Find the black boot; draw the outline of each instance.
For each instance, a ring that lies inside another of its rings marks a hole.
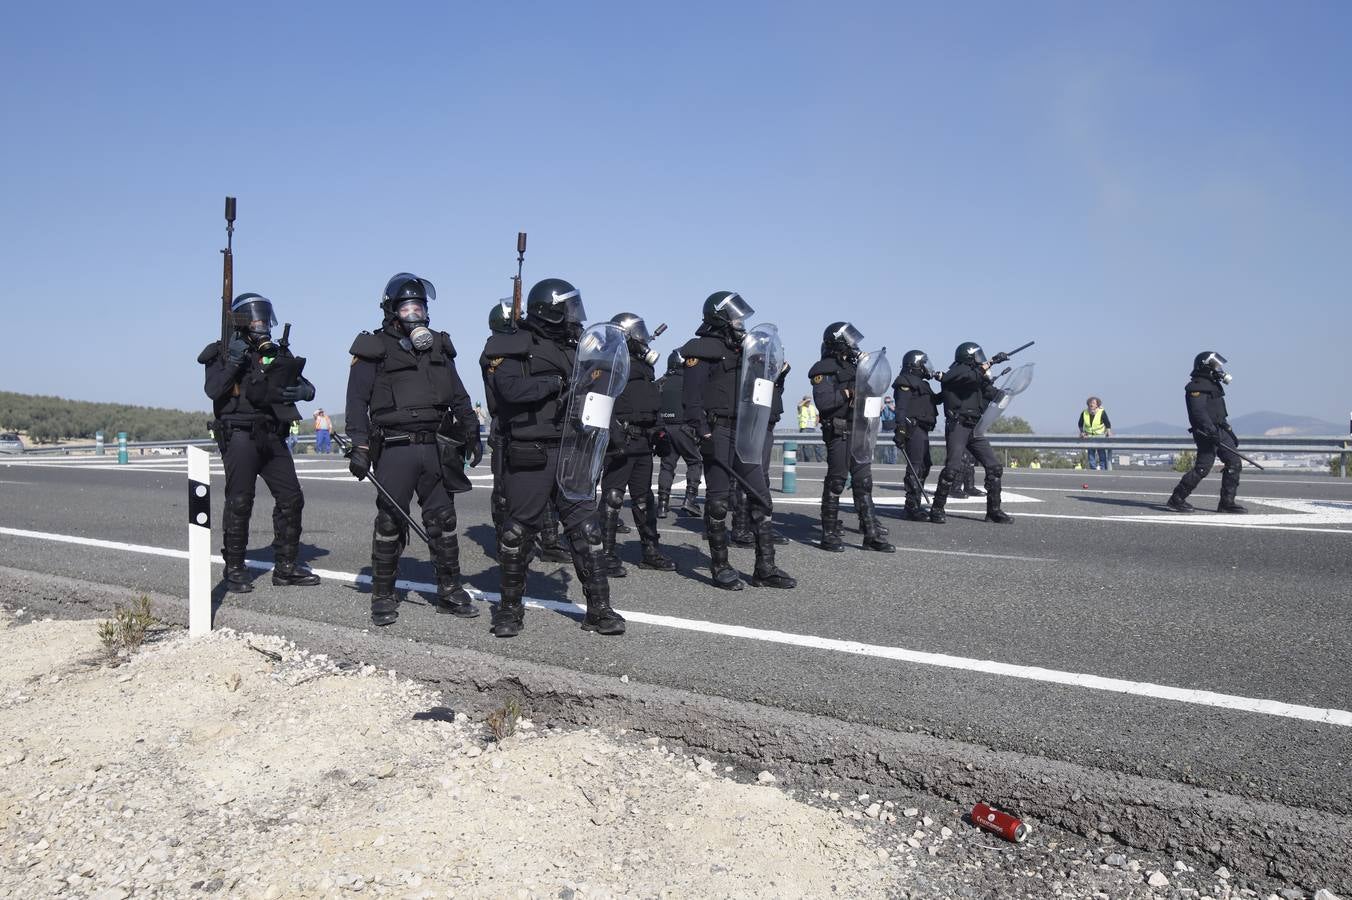
[[[756,540],[756,562],[751,581],[752,586],[785,589],[794,589],[797,581],[775,565],[775,552],[772,538],[773,532],[771,516],[763,510],[757,509],[752,513]]]
[[[1245,507],[1236,502],[1236,497],[1240,479],[1240,469],[1237,463],[1235,466],[1227,465],[1223,468],[1219,502],[1217,509],[1218,512],[1233,514],[1242,514],[1248,512]]]
[[[734,484],[731,488],[732,510],[732,526],[730,540],[733,545],[742,548],[754,547],[756,538],[751,525],[751,519],[748,499],[742,489]]]
[[[550,562],[567,562],[570,558],[569,552],[561,545],[559,537],[559,520],[557,508],[550,502],[546,507],[544,526],[538,535],[539,553],[539,559]]]
[[[500,585],[500,601],[497,607],[493,610],[491,632],[496,637],[505,638],[517,636],[524,628],[524,610],[523,599],[527,567],[527,559],[531,538],[518,523],[509,521],[504,527],[500,551],[501,580]]]
[[[271,583],[280,586],[312,586],[320,583],[319,577],[304,567],[297,564],[303,505],[303,498],[289,504],[277,503],[274,508],[274,566]]]
[[[603,635],[619,635],[624,633],[626,625],[624,618],[610,606],[608,579],[604,570],[604,552],[600,538],[594,523],[589,522],[569,532],[568,536],[576,573],[583,586],[587,604],[587,611],[581,627],[586,631],[593,631]]]
[[[659,533],[657,527],[652,495],[648,494],[633,501],[635,524],[639,532],[642,549],[642,559],[639,565],[642,569],[662,571],[674,571],[676,567],[675,562],[663,555],[659,548]]]
[[[885,532],[879,524],[875,506],[871,496],[863,495],[855,500],[860,513],[861,527],[864,536],[863,541],[863,549],[871,551],[890,553],[895,552],[895,546],[885,540]]]
[[[393,517],[381,510],[377,515],[372,547],[372,577],[371,620],[375,626],[388,626],[397,620],[399,602],[395,594],[395,584],[398,560],[403,548],[402,532]]]
[[[222,555],[225,563],[224,582],[227,591],[233,593],[247,593],[253,591],[252,580],[244,561],[247,545],[249,522],[252,505],[252,497],[226,497],[223,512],[223,544]]]
[[[678,515],[697,517],[703,514],[698,502],[699,490],[699,485],[693,485],[687,481],[682,503],[678,510]]]
[[[461,580],[458,537],[455,532],[456,522],[454,513],[448,510],[446,514],[437,517],[434,521],[426,522],[437,580],[437,596],[433,604],[438,612],[449,614],[462,618],[475,618],[480,612],[463,586]]]
[[[903,513],[905,518],[911,521],[922,521],[928,519],[928,511],[922,507],[918,493],[907,493],[905,501],[905,505]]]
[[[821,501],[821,522],[822,536],[819,545],[821,549],[831,552],[843,552],[844,546],[840,531],[841,527],[839,517],[839,495],[833,492],[828,488],[824,488]]]
[[[936,489],[932,499],[929,515],[929,522],[936,524],[944,524],[946,520],[945,507],[950,492],[954,484],[954,477],[946,468],[940,475]]]
[[[999,524],[1010,524],[1014,519],[1004,512],[1001,507],[1002,494],[1001,475],[988,473],[985,481],[987,505],[985,520],[991,522]]]
[[[656,515],[658,519],[665,519],[669,517],[670,501],[670,489],[658,492],[657,511]]]
[[[729,563],[728,536],[726,517],[716,518],[709,510],[709,504],[706,503],[705,522],[705,530],[711,558],[711,575],[716,586],[726,590],[740,590],[744,587],[739,574]]]
[[[1196,508],[1186,500],[1204,477],[1204,473],[1200,473],[1194,468],[1184,474],[1177,485],[1166,503],[1167,508],[1180,513],[1192,513]]]
[[[602,568],[607,576],[613,578],[626,576],[627,572],[616,554],[616,539],[623,500],[622,492],[610,491],[602,498],[601,509],[601,525],[600,532],[602,549],[601,562]],[[574,551],[574,560],[576,560],[576,551]]]

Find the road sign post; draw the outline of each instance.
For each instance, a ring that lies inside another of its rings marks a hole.
[[[127,432],[118,432],[118,465],[128,464]]]
[[[190,446],[187,450],[188,469],[189,555],[189,633],[191,637],[205,636],[211,629],[211,520],[209,453],[201,448]]]

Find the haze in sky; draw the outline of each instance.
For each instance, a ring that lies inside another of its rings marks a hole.
[[[236,289],[271,296],[319,392],[315,405],[341,411],[352,337],[379,324],[378,296],[389,275],[405,269],[434,280],[433,326],[451,332],[472,397],[484,395],[476,370],[490,304],[510,291],[516,231],[530,232],[525,284],[557,274],[579,285],[593,320],[630,310],[671,328],[656,346],[664,355],[694,333],[703,299],[715,289],[739,290],[787,338],[790,400],[805,394],[825,324],[847,318],[893,357],[923,347],[942,368],[960,341],[979,340],[990,353],[1036,339],[1037,381],[1010,409],[1044,432],[1066,432],[1088,393],[1102,396],[1115,424],[1183,420],[1182,391],[1194,353],[1215,348],[1232,360],[1231,415],[1267,408],[1340,422],[1352,401],[1346,345],[1352,277],[1351,6],[1345,3],[818,3],[235,3],[225,4],[16,3],[0,36],[4,137],[0,144],[0,291],[6,322],[0,389],[205,410],[197,353],[218,334],[223,195],[237,195]]]

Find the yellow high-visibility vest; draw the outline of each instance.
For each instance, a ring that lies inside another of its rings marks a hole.
[[[810,405],[802,405],[798,407],[798,427],[802,429],[814,427],[816,416],[814,408]]]
[[[1081,430],[1091,436],[1101,436],[1105,434],[1106,429],[1102,422],[1104,412],[1104,408],[1100,408],[1091,414],[1089,410],[1082,411],[1081,418]]]

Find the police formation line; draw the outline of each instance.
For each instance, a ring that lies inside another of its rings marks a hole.
[[[687,465],[685,498],[678,511],[702,516],[713,585],[726,590],[795,588],[796,580],[777,566],[769,479],[770,452],[789,368],[774,325],[747,326],[754,310],[738,292],[718,291],[706,298],[696,335],[668,355],[665,375],[657,377],[655,333],[633,312],[587,327],[581,292],[566,280],[549,277],[530,289],[524,309],[501,300],[489,312],[490,333],[479,360],[491,421],[492,510],[502,599],[493,612],[492,634],[511,638],[524,628],[523,593],[530,559],[571,560],[586,597],[584,629],[610,635],[623,634],[626,622],[610,603],[610,581],[627,573],[615,551],[626,490],[642,550],[640,568],[671,573],[677,567],[661,550],[657,521],[667,516],[678,462]],[[352,343],[344,445],[352,474],[378,487],[371,553],[371,622],[386,626],[397,620],[396,570],[412,529],[428,544],[437,577],[436,609],[455,616],[475,618],[480,612],[462,583],[454,496],[472,488],[464,469],[482,462],[480,424],[456,366],[457,352],[449,335],[429,328],[435,288],[428,279],[401,272],[390,279],[381,297],[382,322]],[[818,545],[823,551],[844,552],[839,500],[849,480],[865,551],[894,552],[873,503],[871,466],[884,395],[891,391],[896,407],[895,443],[905,459],[905,518],[943,524],[946,503],[973,458],[985,470],[986,522],[1009,524],[1002,506],[1002,470],[985,433],[1019,386],[991,371],[1017,350],[987,357],[977,343],[960,343],[946,372],[935,371],[924,351],[908,351],[894,380],[885,353],[862,350],[863,335],[849,322],[835,322],[823,334],[821,357],[809,371],[827,455]],[[244,560],[256,481],[260,475],[274,497],[274,585],[315,586],[320,578],[297,563],[304,499],[284,436],[315,391],[285,339],[272,341],[277,318],[269,299],[249,292],[233,299],[227,340],[210,344],[200,355],[226,476],[223,524],[224,585],[232,593],[253,589]],[[1244,512],[1235,500],[1242,465],[1224,408],[1225,358],[1207,351],[1197,356],[1185,394],[1198,457],[1166,503],[1177,512],[1193,511],[1187,499],[1219,455],[1224,464],[1219,512]],[[931,466],[929,443],[943,405],[947,455],[932,498],[923,488]],[[729,544],[754,547],[756,561],[748,579],[730,562]],[[651,489],[655,455],[662,460],[656,498]],[[702,511],[697,503],[701,477],[708,483]],[[416,494],[422,524],[408,511]]]

